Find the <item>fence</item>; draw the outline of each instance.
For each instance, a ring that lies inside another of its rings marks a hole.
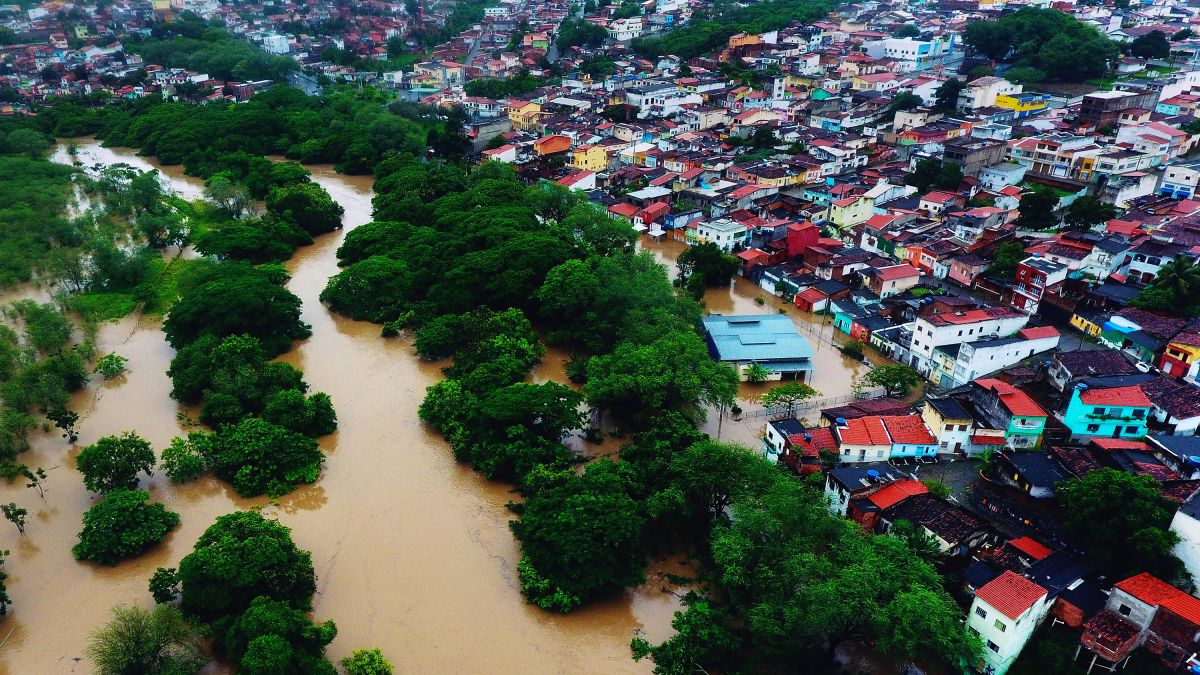
[[[782,406],[767,408],[766,407],[753,410],[744,410],[736,419],[754,419],[762,417],[770,418],[785,417],[792,413],[798,413],[803,411],[818,410],[858,400],[873,399],[880,398],[886,394],[886,390],[880,387],[865,390],[857,394],[851,394],[834,397],[818,398],[802,401],[791,407],[790,412],[788,406]],[[727,408],[724,415],[731,419],[735,419]]]

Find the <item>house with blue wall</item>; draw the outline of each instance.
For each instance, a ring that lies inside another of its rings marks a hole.
[[[1064,424],[1070,429],[1073,441],[1085,441],[1091,438],[1140,438],[1147,434],[1147,421],[1153,404],[1139,386],[1132,385],[1111,387],[1091,386],[1084,381],[1075,386],[1063,418]]]

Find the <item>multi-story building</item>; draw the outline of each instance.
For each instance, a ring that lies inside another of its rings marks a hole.
[[[1091,663],[1113,672],[1138,646],[1144,646],[1171,670],[1178,670],[1198,649],[1196,636],[1200,634],[1200,599],[1174,587],[1148,573],[1143,573],[1117,583],[1108,597],[1104,609],[1086,621],[1080,641],[1083,648],[1094,653]]]
[[[972,442],[973,447],[969,452],[982,451],[983,447],[1001,445],[1019,449],[1038,447],[1049,414],[1023,391],[1006,382],[997,379],[985,378],[975,380],[959,401],[968,405],[975,420]]]
[[[984,645],[980,671],[995,675],[1005,675],[1050,609],[1053,604],[1046,589],[1010,570],[977,589],[967,619],[967,630],[979,637]]]
[[[1035,355],[1054,349],[1058,345],[1060,336],[1054,327],[1024,328],[1013,337],[978,340],[935,347],[931,371],[928,377],[931,383],[943,389],[952,389],[983,375],[1007,368]]]
[[[976,79],[966,84],[959,94],[957,106],[960,110],[970,110],[992,106],[996,104],[997,97],[1007,95],[1020,94],[1023,90],[1022,85],[1013,83],[1001,77],[985,76]]]
[[[1140,387],[1134,385],[1111,387],[1090,386],[1086,383],[1078,383],[1072,391],[1070,400],[1063,415],[1063,423],[1070,429],[1073,441],[1085,441],[1092,438],[1141,438],[1147,434],[1147,421],[1153,404]]]
[[[1006,94],[997,96],[994,103],[995,106],[1012,110],[1017,119],[1040,113],[1047,109],[1051,96],[1047,94],[1024,92],[1025,93]]]
[[[1197,186],[1200,182],[1200,162],[1190,162],[1183,164],[1172,164],[1162,167],[1157,192],[1162,195],[1182,199],[1192,199],[1197,193]]]
[[[1016,272],[1011,303],[1016,309],[1029,314],[1035,314],[1046,291],[1065,281],[1068,273],[1068,265],[1050,261],[1035,254],[1019,263]]]
[[[965,177],[976,177],[984,167],[1001,162],[1006,151],[1006,144],[1000,141],[982,140],[970,138],[961,138],[946,142],[944,147],[943,162],[960,166]]]
[[[744,247],[749,246],[752,236],[752,229],[748,227],[744,223],[727,218],[716,218],[718,219],[700,221],[693,227],[687,227],[686,240],[689,245],[694,245],[706,243],[714,243],[727,253],[736,247]]]
[[[1009,335],[1024,327],[1028,321],[1028,316],[1007,306],[939,314],[919,318],[914,322],[910,347],[911,356],[909,364],[925,374],[929,373],[929,363],[935,347],[974,340],[987,336],[1002,336]]]
[[[948,397],[943,398],[931,397],[926,400],[922,414],[922,418],[938,439],[941,452],[966,452],[970,445],[970,434],[974,421],[970,414],[956,399]]]
[[[1078,120],[1084,123],[1089,123],[1098,126],[1113,125],[1119,120],[1121,112],[1129,108],[1154,109],[1158,99],[1158,92],[1135,90],[1133,91],[1109,91],[1095,92],[1084,96],[1078,112]]]

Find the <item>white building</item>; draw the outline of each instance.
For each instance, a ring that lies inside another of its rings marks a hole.
[[[1008,569],[1003,574],[977,589],[968,615],[967,630],[981,638],[984,646],[982,654],[986,667],[980,669],[993,675],[1005,675],[1052,606],[1046,589]]]
[[[962,110],[971,110],[994,105],[998,96],[1016,94],[1023,92],[1023,85],[1013,83],[1001,77],[985,76],[976,79],[970,82],[961,90],[957,104],[958,108]]]
[[[926,40],[911,38],[892,38],[867,42],[863,46],[865,51],[873,58],[888,58],[900,62],[900,71],[904,72],[925,69],[943,60],[953,52],[954,36],[944,36]]]
[[[1007,336],[1023,328],[1028,321],[1028,316],[1009,306],[939,314],[918,318],[913,325],[910,347],[910,364],[924,374],[928,374],[930,360],[936,347],[975,340],[988,336]]]
[[[689,227],[687,234],[688,244],[713,243],[728,253],[737,243],[745,246],[749,244],[751,236],[751,230],[743,223],[727,218],[717,218],[717,219],[699,222],[694,229]]]
[[[1032,356],[1052,350],[1059,344],[1060,335],[1054,327],[1024,328],[1016,336],[1004,338],[979,340],[941,346],[935,349],[935,355],[931,362],[930,380],[944,390],[960,386],[986,374],[1010,367]]]
[[[288,37],[284,35],[274,34],[270,34],[263,37],[262,45],[265,52],[276,54],[287,54],[290,50],[290,42]]]
[[[607,28],[611,37],[620,42],[630,41],[641,36],[644,29],[643,19],[639,18],[614,19]]]

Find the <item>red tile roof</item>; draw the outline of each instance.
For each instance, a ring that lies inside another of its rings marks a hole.
[[[1030,556],[1036,560],[1042,560],[1054,551],[1031,538],[1026,536],[1006,542],[1008,545]]]
[[[919,276],[920,272],[915,268],[907,264],[900,264],[876,269],[875,273],[878,278],[884,281],[900,279]]]
[[[1003,445],[1006,443],[1006,439],[1002,436],[980,435],[971,435],[971,442],[978,445]]]
[[[891,437],[893,443],[928,445],[937,444],[936,440],[920,417],[913,415],[907,416],[889,416],[881,418],[886,429]]]
[[[1200,599],[1178,589],[1148,573],[1145,572],[1117,583],[1115,587],[1144,602],[1153,606],[1165,608],[1200,627]]]
[[[1017,619],[1047,593],[1046,589],[1010,570],[1007,570],[1002,574],[978,589],[975,596],[1011,619]]]
[[[799,448],[802,455],[808,457],[819,457],[820,450],[831,450],[836,452],[837,444],[830,427],[814,427],[805,432],[811,437],[811,441],[805,439],[803,434],[792,434],[787,438],[795,448]]]
[[[1145,442],[1137,440],[1108,438],[1094,438],[1090,442],[1097,447],[1106,451],[1125,450],[1130,450],[1147,451],[1148,447]]]
[[[880,509],[886,509],[910,497],[928,492],[926,486],[916,480],[905,480],[892,483],[880,490],[869,495],[867,499]]]
[[[985,378],[974,381],[978,385],[996,392],[1007,409],[1015,416],[1047,417],[1047,413],[1026,393],[1003,381],[991,378]]]
[[[1061,335],[1058,330],[1052,326],[1044,326],[1042,327],[1032,327],[1024,328],[1018,331],[1018,335],[1023,338],[1032,340],[1033,339],[1049,338]]]
[[[1090,388],[1080,393],[1079,398],[1082,403],[1089,405],[1107,405],[1120,406],[1151,407],[1152,404],[1140,387],[1132,386],[1105,388]]]
[[[881,418],[877,416],[872,416],[848,420],[846,427],[838,427],[837,434],[842,444],[863,445],[881,445],[890,446],[891,442]]]

